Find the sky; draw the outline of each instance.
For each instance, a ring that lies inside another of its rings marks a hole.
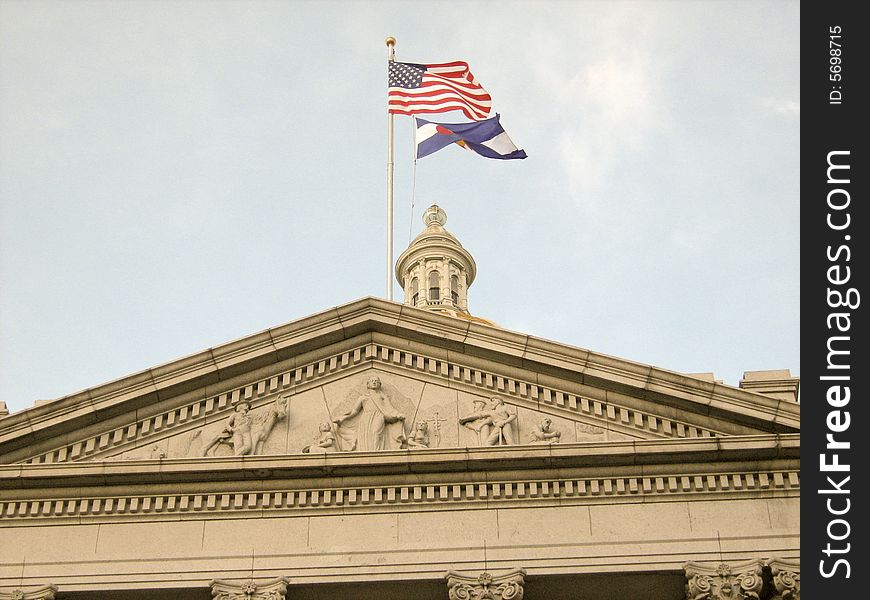
[[[465,60],[491,97],[507,133],[529,156],[524,161],[491,161],[453,145],[414,163],[412,118],[395,117],[395,258],[422,229],[421,212],[435,201],[448,213],[447,227],[475,257],[479,275],[469,290],[469,310],[508,329],[679,372],[709,372],[735,386],[746,370],[785,369],[800,374],[799,333],[799,3],[762,1],[530,2],[22,1],[0,0],[0,398],[13,412],[355,300],[386,294],[386,36],[395,36],[397,60],[420,63]],[[430,120],[464,121],[453,112]]]

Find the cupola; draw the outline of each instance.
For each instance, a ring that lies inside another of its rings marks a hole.
[[[447,213],[434,203],[423,213],[423,221],[426,227],[399,257],[396,266],[396,276],[404,291],[404,305],[461,316],[468,315],[468,304],[467,291],[473,282],[476,274],[476,265],[472,256],[450,232],[443,228],[447,221]]]

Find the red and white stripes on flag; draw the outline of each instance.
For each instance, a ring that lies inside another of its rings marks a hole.
[[[460,61],[427,65],[421,64],[394,62],[390,61],[389,69],[388,113],[403,114],[438,113],[460,110],[471,120],[481,120],[487,118],[491,109],[491,97],[476,80],[470,71],[467,63]]]

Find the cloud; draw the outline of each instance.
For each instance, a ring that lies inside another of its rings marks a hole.
[[[764,103],[764,105],[779,113],[798,116],[800,115],[800,102],[790,99],[767,99]]]
[[[536,87],[547,92],[554,106],[549,112],[551,116],[545,128],[558,128],[557,155],[571,194],[584,209],[595,213],[599,212],[590,200],[609,187],[608,183],[616,170],[630,162],[630,155],[645,148],[651,136],[661,127],[661,75],[669,61],[650,49],[662,43],[661,15],[622,7],[615,15],[606,11],[597,15],[598,6],[587,7],[582,17],[598,23],[589,36],[554,36],[550,28],[535,31],[529,46]],[[551,122],[558,115],[558,123]]]
[[[571,80],[568,87],[567,104],[575,105],[583,116],[581,123],[564,132],[561,142],[562,158],[574,189],[597,188],[620,159],[621,153],[641,148],[650,132],[656,127],[655,108],[655,93],[650,77],[653,67],[644,58],[611,56],[587,66],[581,74]]]

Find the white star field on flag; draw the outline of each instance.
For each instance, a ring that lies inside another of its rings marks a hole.
[[[488,117],[491,107],[491,97],[476,80],[464,61],[426,65],[410,63],[389,62],[389,80],[388,109],[391,114],[402,114],[438,113],[460,110],[470,119],[479,121]]]

